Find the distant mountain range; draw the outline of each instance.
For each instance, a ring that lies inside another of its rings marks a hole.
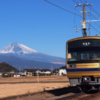
[[[37,67],[40,68],[47,68],[48,66],[49,70],[51,66],[56,66],[57,64],[57,67],[61,67],[61,66],[65,65],[65,58],[57,57],[44,54],[39,52],[24,45],[16,42],[13,42],[11,43],[5,47],[1,50],[0,51],[0,62],[6,62],[17,68],[19,68],[23,69],[28,67],[29,68]]]
[[[36,68],[45,69],[51,69],[52,68],[53,69],[58,68],[64,65],[60,64],[56,64],[45,62],[40,62],[32,60],[25,59],[19,58],[12,56],[8,56],[0,55],[0,63],[5,62],[11,65],[19,70],[26,69]]]

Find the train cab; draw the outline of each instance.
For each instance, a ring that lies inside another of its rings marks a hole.
[[[90,89],[99,89],[100,83],[100,37],[96,36],[89,36],[85,37],[81,37],[72,39],[67,41],[66,46],[66,61],[67,71],[67,75],[69,79],[71,85],[75,85],[73,84],[80,86],[83,91],[86,91]]]

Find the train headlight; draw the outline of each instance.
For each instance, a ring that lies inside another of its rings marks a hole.
[[[70,68],[75,68],[76,67],[75,63],[74,65],[69,65]]]

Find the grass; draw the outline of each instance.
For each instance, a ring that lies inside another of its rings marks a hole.
[[[4,98],[9,97],[16,96],[30,94],[28,95],[35,93],[41,92],[49,90],[52,90],[60,88],[67,87],[70,85],[68,81],[67,83],[68,79],[66,76],[59,77],[61,76],[41,76],[40,78],[40,82],[42,82],[41,81],[45,83],[20,83],[18,82],[37,82],[37,77],[28,77],[24,78],[26,77],[22,78],[2,78],[0,79],[0,83],[4,82],[5,83],[7,84],[0,84],[0,98]],[[13,82],[10,84],[6,83],[8,82]],[[47,81],[51,83],[46,83],[44,82]],[[16,82],[15,84],[11,84],[15,82]],[[53,83],[56,82],[58,83]],[[52,81],[52,83],[50,82]]]

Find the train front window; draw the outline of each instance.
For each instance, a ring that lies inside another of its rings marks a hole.
[[[68,53],[68,60],[71,61],[77,61],[77,52],[72,52]]]
[[[80,56],[81,56],[81,60],[89,60],[91,58],[89,54],[89,52],[82,52]],[[80,59],[79,58],[79,60],[80,60]]]
[[[74,51],[76,52],[72,51],[70,52],[69,50],[68,55],[68,61],[76,61],[89,60],[100,60],[100,51],[79,51],[78,52]]]

